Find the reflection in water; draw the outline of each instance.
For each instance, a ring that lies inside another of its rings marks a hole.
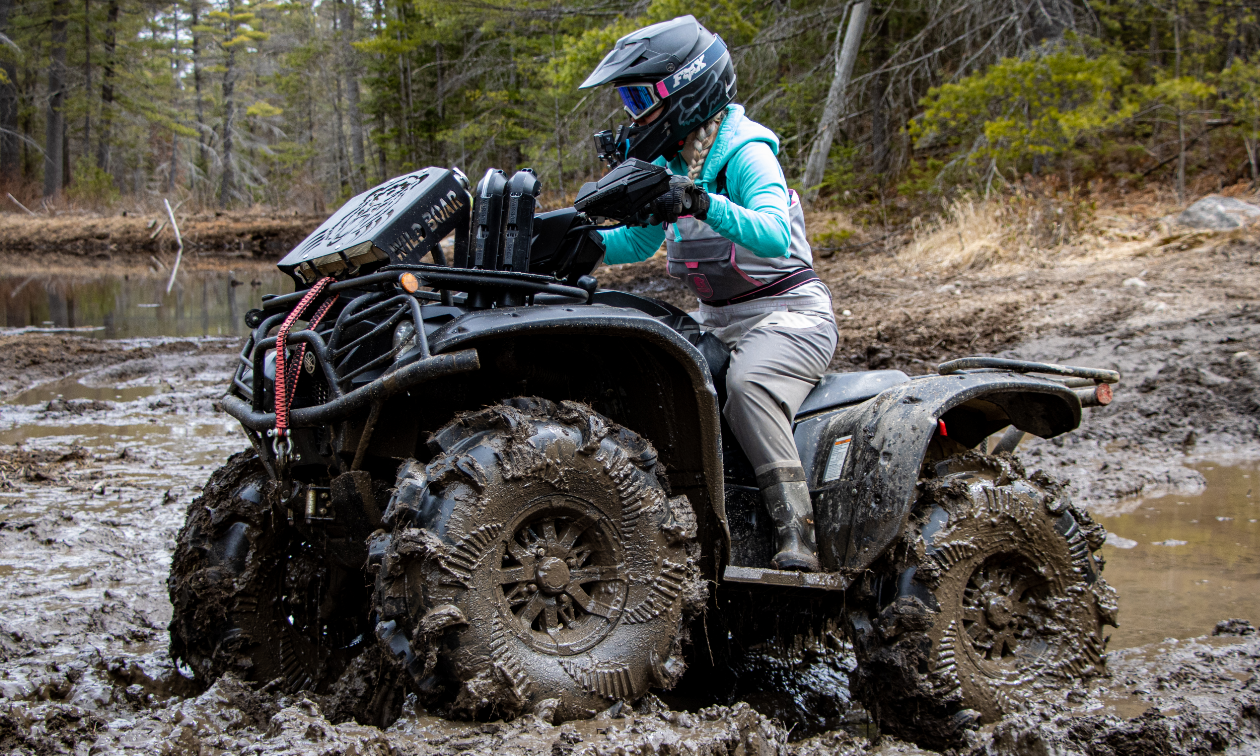
[[[5,404],[26,405],[42,404],[59,399],[70,401],[78,400],[130,402],[142,398],[152,396],[162,389],[162,385],[143,385],[122,387],[112,386],[92,386],[82,383],[79,378],[73,376],[43,384],[21,392],[5,400]]]
[[[1206,465],[1198,467],[1207,480],[1206,490],[1198,496],[1172,495],[1144,500],[1136,510],[1128,514],[1100,519],[1112,536],[1103,551],[1107,560],[1104,575],[1120,594],[1120,627],[1112,631],[1111,648],[1125,648],[1173,638],[1187,638],[1210,633],[1217,621],[1234,617],[1260,622],[1260,469]]]
[[[166,275],[113,274],[79,278],[67,276],[0,277],[0,326],[70,328],[99,327],[90,334],[104,338],[220,335],[225,336],[244,335],[243,314],[252,307],[257,307],[262,294],[292,292],[293,282],[276,269],[244,271],[195,271],[181,274],[170,294],[166,294]]]

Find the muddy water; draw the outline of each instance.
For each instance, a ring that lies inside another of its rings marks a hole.
[[[1208,464],[1195,466],[1208,483],[1200,495],[1172,495],[1143,499],[1125,513],[1099,519],[1111,534],[1103,552],[1106,559],[1105,577],[1120,592],[1120,627],[1112,632],[1111,648],[1124,648],[1162,641],[1167,638],[1189,638],[1211,632],[1216,622],[1229,616],[1260,622],[1260,467],[1230,467]]]
[[[238,271],[194,271],[181,273],[170,293],[166,294],[167,274],[122,273],[114,275],[0,277],[0,326],[11,328],[81,329],[84,334],[107,338],[124,338],[169,336],[244,335],[243,315],[266,293],[287,293],[293,290],[293,282],[274,269],[251,269]]]

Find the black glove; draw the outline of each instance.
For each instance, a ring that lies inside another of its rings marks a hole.
[[[705,220],[710,203],[709,195],[689,178],[682,176],[675,176],[670,179],[670,189],[651,202],[652,214],[649,219],[649,224],[674,223],[682,216],[693,216],[700,220]]]

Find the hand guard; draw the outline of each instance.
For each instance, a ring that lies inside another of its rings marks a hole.
[[[678,218],[689,215],[705,221],[710,204],[709,195],[689,178],[681,176],[673,176],[670,180],[669,190],[651,202],[652,214],[648,221],[650,225],[676,222]]]

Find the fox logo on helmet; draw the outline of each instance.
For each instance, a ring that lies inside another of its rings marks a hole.
[[[695,76],[705,69],[705,54],[701,55],[674,75],[671,89],[677,89],[685,83],[690,83]]]

